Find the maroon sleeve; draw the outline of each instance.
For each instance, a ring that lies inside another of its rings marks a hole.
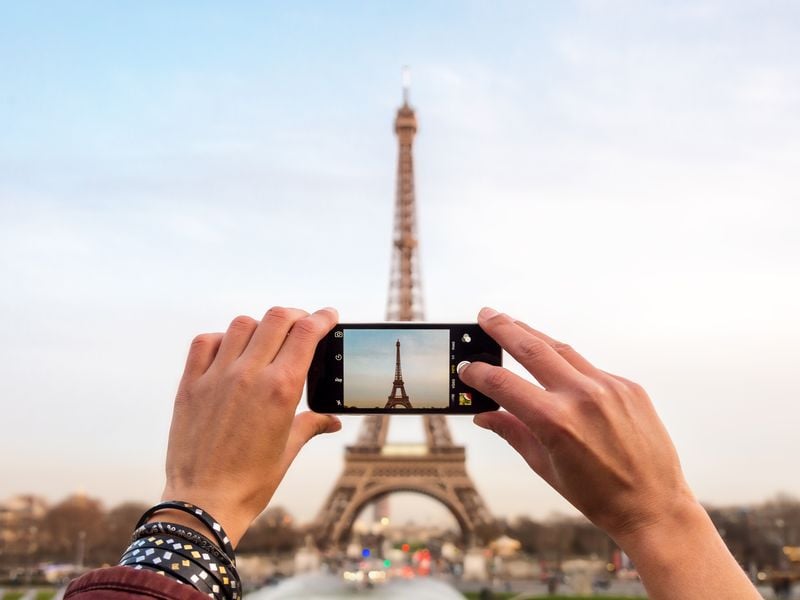
[[[71,582],[66,591],[64,600],[130,600],[148,598],[163,600],[207,600],[207,596],[189,585],[183,584],[168,576],[144,569],[139,570],[125,566],[116,566],[92,571]]]

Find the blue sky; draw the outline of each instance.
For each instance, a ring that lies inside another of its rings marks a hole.
[[[589,0],[572,2],[264,3],[7,3],[0,7],[0,282],[0,402],[10,423],[0,443],[0,497],[27,490],[58,498],[80,487],[109,501],[157,498],[172,399],[187,345],[196,332],[222,330],[237,313],[259,316],[271,305],[338,306],[344,321],[380,320],[384,314],[389,265],[396,151],[391,125],[400,97],[400,66],[412,67],[411,98],[421,123],[415,147],[422,273],[428,319],[446,322],[473,320],[481,305],[494,305],[574,345],[602,367],[640,381],[648,389],[677,444],[697,496],[714,504],[758,501],[780,491],[800,494],[796,471],[798,404],[800,204],[796,172],[800,156],[800,68],[797,50],[800,10],[795,2],[640,2]],[[468,446],[470,471],[496,513],[544,515],[569,509],[500,442],[462,418],[451,420],[455,438]],[[356,438],[359,419],[351,418],[341,434],[313,442],[276,497],[301,519],[311,518],[339,470],[344,446]],[[418,421],[394,420],[391,435],[398,440],[422,440]]]

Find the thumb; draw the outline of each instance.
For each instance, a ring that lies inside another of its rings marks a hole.
[[[304,445],[315,436],[326,433],[333,433],[340,430],[342,426],[341,422],[337,417],[308,411],[304,411],[296,415],[293,420],[282,459],[284,472],[288,468]]]
[[[549,453],[540,441],[523,422],[509,412],[503,411],[480,413],[474,417],[473,421],[478,426],[492,431],[502,438],[520,454],[530,467],[552,487],[558,491],[557,482],[558,478],[551,461]]]

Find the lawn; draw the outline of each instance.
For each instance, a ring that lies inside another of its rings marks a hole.
[[[37,591],[34,597],[35,600],[50,600],[56,595],[56,590],[50,589],[44,589]],[[18,600],[27,593],[27,589],[23,591],[10,591],[6,592],[0,596],[0,600]]]
[[[585,596],[543,595],[522,595],[512,592],[496,592],[490,597],[494,600],[509,600],[513,598],[516,600],[648,600],[644,597],[622,596],[597,596],[589,597]],[[479,592],[465,592],[465,597],[470,600],[479,600],[480,597]]]

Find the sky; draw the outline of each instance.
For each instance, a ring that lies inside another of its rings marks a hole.
[[[675,442],[690,484],[704,503],[734,505],[762,501],[781,492],[798,495],[800,307],[800,55],[797,51],[800,5],[791,1],[668,1],[439,2],[394,3],[30,2],[0,4],[0,404],[4,425],[0,443],[0,500],[21,491],[42,494],[55,501],[79,489],[113,504],[130,498],[152,503],[160,494],[171,405],[189,341],[198,332],[223,330],[238,313],[260,317],[271,305],[337,306],[344,322],[382,320],[388,287],[397,149],[391,123],[401,98],[400,67],[412,67],[411,99],[420,125],[414,148],[421,260],[426,316],[432,322],[472,321],[482,305],[494,306],[572,345],[601,368],[633,379],[646,387]],[[571,508],[535,476],[502,441],[462,417],[449,419],[454,438],[467,447],[468,469],[491,510],[498,516],[568,514]],[[314,440],[297,460],[274,499],[302,521],[312,519],[342,468],[344,446],[356,440],[360,419],[348,416],[341,433]],[[390,441],[423,440],[418,417],[393,419]],[[399,515],[408,505],[404,496],[393,503]]]
[[[450,330],[446,329],[416,331],[399,329],[347,329],[344,334],[344,360],[344,402],[346,407],[371,408],[385,408],[389,396],[398,397],[400,390],[394,391],[395,370],[397,353],[396,343],[400,343],[401,374],[404,382],[404,390],[413,408],[445,408],[449,407],[450,381]]]

